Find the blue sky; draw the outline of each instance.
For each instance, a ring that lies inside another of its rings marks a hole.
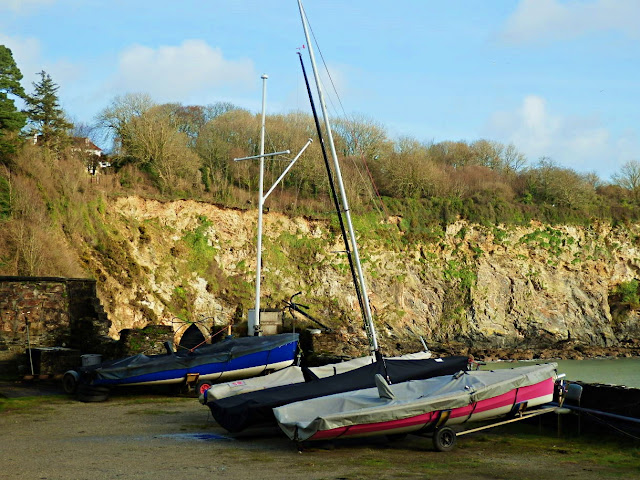
[[[410,136],[422,141],[464,140],[471,142],[481,138],[514,144],[533,163],[544,156],[581,173],[595,172],[605,181],[627,161],[640,159],[640,0],[359,0],[304,0],[306,11],[346,113],[375,121],[387,128],[391,137]],[[217,0],[203,1],[126,0],[0,0],[0,43],[9,46],[24,77],[23,84],[30,93],[38,71],[45,70],[59,86],[60,103],[73,121],[89,124],[118,95],[143,92],[160,102],[204,105],[226,100],[258,113],[261,103],[261,73],[269,74],[267,107],[270,114],[309,109],[296,53],[304,41],[296,0]]]

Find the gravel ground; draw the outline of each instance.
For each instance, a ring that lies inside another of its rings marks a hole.
[[[26,392],[30,405],[16,410],[11,405],[0,412],[0,479],[48,479],[147,479],[151,480],[211,478],[220,479],[384,479],[532,479],[564,477],[585,480],[608,478],[635,479],[640,477],[640,451],[631,447],[628,457],[639,459],[636,463],[602,465],[582,459],[583,446],[567,446],[552,435],[533,441],[502,433],[474,434],[459,438],[457,447],[450,453],[438,453],[432,450],[430,439],[410,436],[396,443],[380,440],[306,446],[300,453],[296,445],[276,430],[249,437],[230,437],[212,418],[208,410],[194,398],[153,396],[114,395],[104,403],[82,403],[45,389],[46,396],[33,396],[33,390]],[[9,397],[7,384],[0,386],[0,396]]]

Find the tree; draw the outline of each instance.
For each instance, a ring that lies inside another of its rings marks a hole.
[[[131,123],[132,119],[139,117],[156,105],[149,95],[145,94],[134,94],[130,93],[123,96],[119,96],[115,97],[110,106],[104,109],[97,117],[97,126],[105,132],[105,139],[111,138],[114,142],[114,151],[121,154],[127,154],[131,136]]]
[[[190,187],[198,182],[199,157],[188,148],[189,138],[184,132],[178,131],[171,121],[170,113],[160,105],[147,110],[144,114],[132,118],[130,122],[130,140],[128,153],[134,157],[141,167],[147,170],[157,178],[159,187],[164,190],[169,190],[176,187],[179,180],[184,179]]]
[[[537,203],[546,203],[556,207],[579,209],[584,209],[594,202],[595,194],[595,188],[590,182],[588,177],[581,175],[570,169],[560,167],[551,159],[547,157],[542,157],[534,168],[530,168],[525,174],[528,184],[528,191],[533,197]]]
[[[348,118],[337,118],[333,123],[332,130],[336,138],[336,148],[343,156],[359,156],[363,155],[367,160],[371,159],[376,160],[383,154],[391,150],[390,142],[388,140],[386,131],[383,126],[370,119],[363,116]]]
[[[612,178],[615,184],[628,190],[629,190],[633,197],[636,201],[640,199],[640,161],[632,160],[625,163],[621,168],[620,172],[613,175]]]
[[[34,94],[26,97],[27,106],[26,109],[31,127],[31,135],[38,135],[38,143],[42,142],[42,144],[55,150],[59,150],[68,144],[69,140],[69,134],[68,132],[72,125],[66,118],[63,110],[60,105],[57,93],[59,88],[45,71],[38,72],[42,80],[33,83],[34,89]]]
[[[248,188],[253,185],[252,180],[256,177],[250,173],[251,162],[233,162],[232,159],[258,154],[260,129],[259,119],[246,110],[233,110],[216,117],[205,125],[200,132],[195,149],[202,159],[207,179],[205,184],[210,185],[209,189],[224,194],[230,183],[234,181]]]
[[[6,156],[14,152],[17,144],[17,135],[24,126],[26,122],[26,115],[22,112],[18,111],[13,100],[9,95],[20,98],[25,98],[26,95],[20,82],[23,77],[14,60],[11,50],[4,45],[0,45],[0,162],[6,162]]]
[[[514,144],[510,144],[504,149],[502,157],[503,163],[503,168],[505,172],[518,172],[524,168],[527,162],[526,158],[523,153],[518,152]]]
[[[194,146],[200,130],[206,123],[205,107],[199,106],[185,106],[175,103],[161,105],[167,111],[172,122],[177,130],[186,134],[190,140],[190,146]]]
[[[229,102],[224,102],[220,101],[213,104],[208,105],[204,108],[206,121],[209,121],[219,116],[231,111],[236,110],[241,110],[241,107]]]

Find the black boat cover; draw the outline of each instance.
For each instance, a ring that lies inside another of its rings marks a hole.
[[[211,402],[205,402],[209,407],[216,422],[230,432],[237,433],[249,427],[277,424],[272,409],[298,401],[375,386],[375,375],[380,374],[394,383],[454,374],[461,370],[466,370],[468,365],[468,356],[452,356],[443,358],[414,360],[394,360],[388,359],[383,362],[379,361],[338,375],[319,379],[305,376],[310,379],[304,383],[275,387],[224,398]]]

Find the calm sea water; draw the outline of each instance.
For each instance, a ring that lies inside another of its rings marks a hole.
[[[592,383],[601,383],[608,384],[625,385],[629,387],[640,388],[640,358],[636,357],[632,358],[591,359],[581,360],[548,360],[558,363],[558,373],[566,373],[566,380],[581,381]],[[513,368],[519,366],[529,365],[543,362],[539,361],[490,362],[481,369]]]

